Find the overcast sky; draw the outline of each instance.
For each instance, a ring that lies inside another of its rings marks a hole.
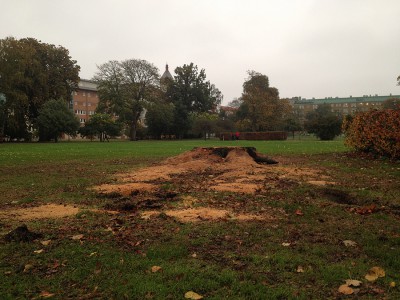
[[[269,76],[270,85],[279,89],[281,97],[300,96],[304,98],[343,97],[351,96],[400,94],[400,86],[396,86],[396,79],[400,74],[400,0],[212,0],[21,0],[0,0],[0,38],[11,36],[17,38],[32,37],[47,43],[64,46],[81,67],[81,78],[91,79],[99,65],[110,60],[122,60],[132,58],[144,59],[156,65],[163,74],[167,62],[171,71],[178,67],[191,62],[206,70],[207,78],[223,92],[225,104],[235,97],[240,97],[247,70],[254,70]]]

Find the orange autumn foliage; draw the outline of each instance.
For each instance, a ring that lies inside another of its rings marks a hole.
[[[354,117],[346,118],[343,124],[343,128],[346,134],[345,144],[353,148],[357,151],[371,153],[376,155],[388,157],[392,159],[400,159],[400,109],[389,109],[385,110],[375,110],[367,112],[358,113]]]

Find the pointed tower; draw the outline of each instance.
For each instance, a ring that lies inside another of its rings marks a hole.
[[[166,79],[173,80],[173,77],[169,71],[168,64],[166,64],[166,68],[165,71],[161,77],[161,81],[164,81]]]

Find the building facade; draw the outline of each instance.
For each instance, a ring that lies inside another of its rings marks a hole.
[[[73,92],[71,103],[71,107],[76,115],[80,121],[81,125],[85,124],[95,112],[99,102],[99,98],[97,92],[97,86],[94,82],[89,80],[81,79],[78,84],[78,88]]]
[[[294,98],[289,101],[293,107],[293,111],[297,114],[300,119],[304,119],[308,112],[315,110],[319,105],[326,104],[330,105],[331,111],[339,115],[344,115],[353,114],[359,112],[368,111],[372,109],[381,109],[384,101],[390,99],[400,98],[400,95],[391,95],[386,96],[377,96],[365,95],[361,97],[353,97],[351,96],[347,98],[331,97],[320,99],[306,99]]]

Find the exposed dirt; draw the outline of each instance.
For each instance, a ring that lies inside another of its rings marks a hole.
[[[192,208],[177,210],[168,210],[161,213],[160,211],[146,211],[141,214],[142,218],[147,220],[159,216],[163,213],[168,216],[173,217],[177,219],[182,222],[196,222],[201,221],[224,220],[237,220],[241,221],[254,220],[266,220],[266,217],[257,215],[249,214],[238,214],[236,215],[227,210],[201,207],[197,208]],[[274,218],[270,217],[271,221]]]
[[[329,177],[322,175],[320,171],[307,168],[301,168],[289,166],[280,166],[260,163],[256,161],[268,161],[273,162],[273,160],[259,154],[254,151],[250,153],[256,153],[257,158],[252,157],[249,153],[248,148],[242,147],[226,147],[222,148],[196,148],[191,151],[182,154],[168,159],[157,165],[148,167],[131,173],[117,175],[117,184],[106,184],[95,187],[94,189],[101,194],[113,193],[119,193],[122,195],[128,195],[135,191],[156,191],[163,182],[168,182],[173,181],[178,177],[182,177],[202,176],[202,189],[253,194],[262,188],[266,181],[283,179],[287,178],[294,179],[299,182],[307,182],[320,185],[329,184]],[[271,175],[277,176],[271,180]]]
[[[238,203],[220,203],[218,199],[213,199],[212,194],[218,192],[234,193],[244,195],[256,195],[272,189],[283,189],[292,188],[304,183],[309,184],[327,185],[331,183],[328,176],[324,175],[321,171],[289,164],[277,165],[277,161],[256,152],[255,148],[247,147],[222,147],[218,148],[196,148],[175,157],[169,158],[158,164],[132,172],[117,175],[114,183],[104,184],[93,188],[101,196],[108,198],[117,198],[106,205],[106,209],[129,211],[147,211],[141,215],[146,219],[162,214],[175,218],[183,222],[194,222],[204,220],[264,220],[271,219],[277,212],[267,209],[260,215],[245,213],[242,207],[238,207]],[[198,193],[208,195],[206,199],[195,199]],[[165,196],[172,191],[174,195],[173,197]],[[193,208],[192,203],[197,203],[197,207]],[[179,202],[171,206],[172,201]]]
[[[48,218],[49,219],[66,217],[76,215],[80,209],[74,206],[69,205],[51,204],[46,204],[48,205],[43,205],[35,207],[24,208],[14,209],[10,209],[4,210],[0,212],[0,220],[10,219],[11,218],[23,221],[26,221],[38,219],[44,219]]]

